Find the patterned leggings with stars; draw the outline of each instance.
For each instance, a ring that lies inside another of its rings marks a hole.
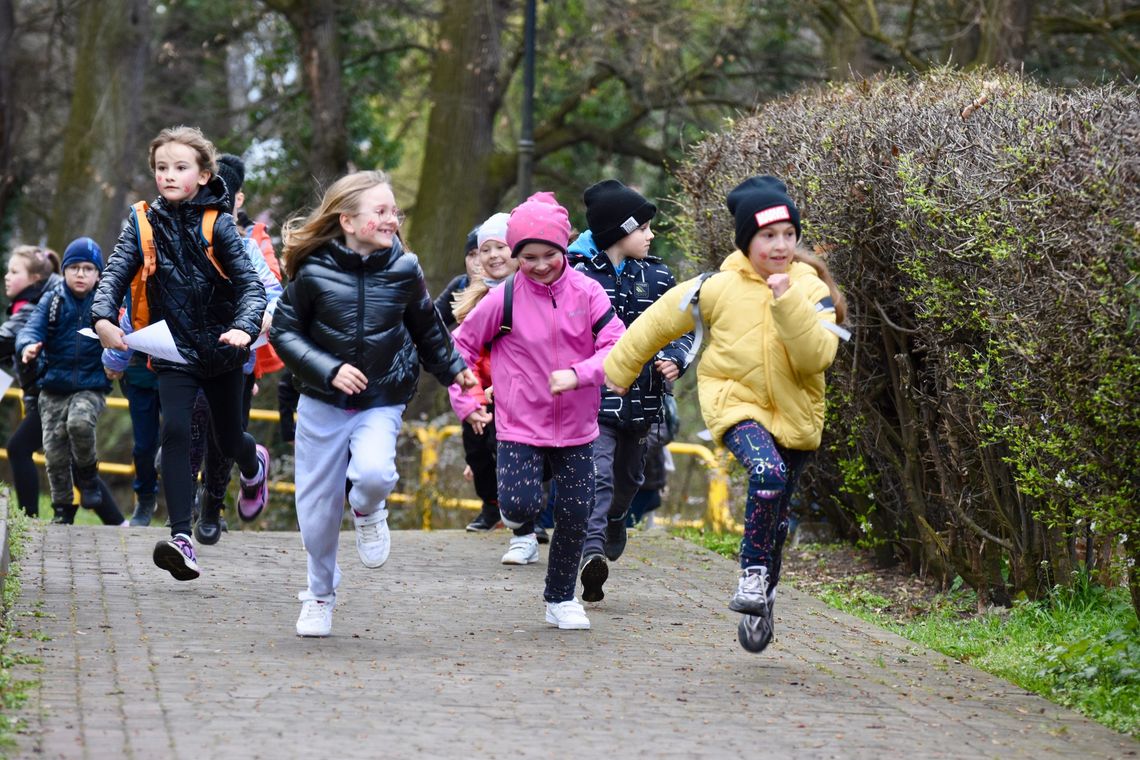
[[[550,546],[544,598],[547,602],[560,603],[574,598],[578,567],[586,531],[587,520],[594,502],[595,485],[593,451],[593,443],[569,447],[537,447],[515,442],[498,440],[498,495],[500,509],[504,517],[513,522],[535,521],[546,507],[542,491],[544,460],[549,460],[555,486],[554,529]]]
[[[788,534],[790,502],[800,475],[812,452],[787,449],[777,444],[771,434],[756,421],[747,420],[732,427],[723,437],[724,444],[744,467],[749,477],[744,534],[742,539],[740,563],[742,568],[759,565],[768,568],[770,584],[773,588],[778,580],[783,546]]]

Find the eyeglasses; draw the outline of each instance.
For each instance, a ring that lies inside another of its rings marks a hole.
[[[401,209],[394,207],[390,208],[386,207],[382,207],[371,210],[360,211],[357,215],[373,214],[379,217],[381,221],[388,219],[394,219],[398,225],[402,225],[406,218],[404,213]]]

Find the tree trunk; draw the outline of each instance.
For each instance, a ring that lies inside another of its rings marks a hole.
[[[1033,0],[980,0],[976,20],[962,36],[963,44],[957,47],[955,58],[961,65],[978,66],[1006,66],[1012,68],[1019,68],[1024,60],[1033,12]]]
[[[320,192],[349,169],[349,155],[347,125],[347,106],[344,89],[342,53],[339,38],[338,17],[339,3],[320,0],[266,0],[266,6],[282,14],[298,39],[304,88],[310,102],[311,136],[307,164]]]
[[[16,49],[14,10],[11,0],[0,0],[0,229],[7,228],[8,207],[20,182],[20,172],[17,166],[16,147],[23,122],[14,92],[13,68]]]
[[[418,191],[408,230],[409,243],[419,256],[432,293],[437,293],[452,276],[463,271],[463,247],[467,231],[500,207],[503,192],[513,184],[514,161],[496,157],[493,136],[494,119],[502,100],[500,36],[503,16],[501,4],[481,0],[458,0],[444,4],[428,98],[432,104]]]
[[[125,192],[149,136],[140,134],[141,101],[146,60],[146,37],[149,9],[143,0],[94,0],[84,5],[79,23],[70,112],[63,136],[62,157],[48,234],[48,244],[61,252],[70,240],[81,235],[91,236],[108,250],[116,239],[125,211]]]

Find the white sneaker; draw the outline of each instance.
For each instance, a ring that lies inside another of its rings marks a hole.
[[[576,598],[563,602],[546,604],[546,622],[555,625],[560,629],[584,630],[590,628],[590,622],[584,611],[583,607]]]
[[[502,556],[501,563],[507,565],[525,565],[537,562],[539,555],[537,536],[533,533],[525,536],[515,536],[511,538],[508,551]]]
[[[356,545],[360,559],[365,566],[371,568],[381,567],[388,558],[390,551],[390,533],[387,523],[387,514],[385,509],[368,515],[360,516],[353,509],[352,513],[355,529]]]
[[[327,637],[331,634],[332,616],[335,600],[324,601],[313,598],[306,592],[302,592],[299,596],[302,600],[302,609],[296,624],[296,632],[299,637]]]

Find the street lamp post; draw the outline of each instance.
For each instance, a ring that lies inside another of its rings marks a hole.
[[[526,0],[524,36],[523,88],[520,135],[518,145],[518,169],[517,182],[520,204],[531,194],[534,155],[533,124],[533,105],[535,82],[536,0]]]

